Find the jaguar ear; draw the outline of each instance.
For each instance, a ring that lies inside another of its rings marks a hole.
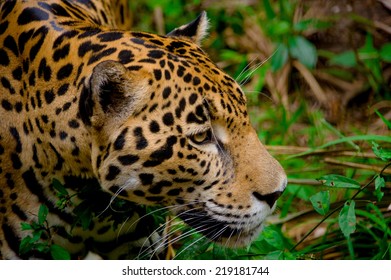
[[[83,91],[80,98],[79,111],[84,123],[97,127],[104,125],[108,119],[120,119],[135,113],[138,109],[147,89],[147,78],[141,73],[134,73],[126,69],[121,63],[114,61],[104,61],[94,67],[89,83]]]
[[[183,37],[189,39],[199,45],[204,37],[207,35],[207,31],[209,26],[209,22],[205,11],[203,11],[195,20],[187,24],[181,26],[173,30],[167,34],[167,36],[174,37]]]

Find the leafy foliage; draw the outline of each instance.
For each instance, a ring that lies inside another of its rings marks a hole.
[[[47,221],[47,218],[49,211],[46,205],[41,205],[38,212],[38,222],[33,221],[30,223],[21,223],[22,230],[31,232],[31,234],[24,237],[21,241],[19,249],[19,253],[23,256],[27,256],[31,253],[38,252],[38,255],[45,255],[49,254],[53,259],[58,260],[67,260],[71,258],[70,254],[62,247],[53,243],[51,237],[51,229]]]

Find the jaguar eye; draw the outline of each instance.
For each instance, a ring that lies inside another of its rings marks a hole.
[[[207,144],[205,143],[211,142],[212,138],[211,130],[207,130],[202,132],[194,134],[195,135],[190,136],[190,140],[194,143],[198,145]]]

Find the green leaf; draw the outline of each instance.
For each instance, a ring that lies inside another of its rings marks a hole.
[[[291,27],[289,22],[285,21],[274,21],[267,25],[266,31],[268,35],[269,33],[271,37],[272,36],[286,35],[291,33]]]
[[[288,45],[289,53],[290,53],[292,57],[297,59],[304,65],[308,68],[312,69],[316,65],[317,59],[317,51],[314,45],[302,36],[293,36],[295,37],[290,37],[288,40]]]
[[[387,126],[391,131],[391,122],[384,117],[378,110],[375,110],[375,112],[382,120]]]
[[[263,236],[265,241],[275,248],[278,249],[282,250],[285,249],[284,242],[284,240],[281,233],[275,230],[271,227],[266,227],[262,233],[262,237]]]
[[[301,153],[296,154],[296,155],[289,156],[285,159],[290,159],[310,154],[315,151],[339,144],[345,143],[353,141],[380,141],[384,142],[391,143],[391,137],[382,135],[356,135],[354,136],[350,136],[335,140],[329,142],[325,144]]]
[[[316,29],[324,29],[329,27],[333,24],[329,23],[331,22],[323,21],[313,18],[309,18],[311,19],[305,19],[300,21],[296,23],[294,23],[293,28],[296,31],[301,32],[306,31],[311,28]]]
[[[355,232],[356,226],[355,204],[355,203],[354,199],[350,201],[346,201],[344,205],[339,214],[339,226],[345,237],[349,237],[350,235],[351,234]]]
[[[269,0],[263,0],[263,3],[266,14],[268,20],[270,20],[274,18],[275,18],[276,15],[273,9]]]
[[[359,56],[361,60],[370,60],[375,59],[379,57],[377,49],[374,47],[373,42],[373,36],[369,34],[367,34],[364,46],[358,50]]]
[[[391,160],[391,150],[387,149],[383,149],[380,145],[375,142],[372,142],[372,149],[375,155],[379,158],[384,161],[388,161]]]
[[[50,246],[50,251],[51,255],[54,260],[70,260],[71,258],[69,252],[62,247],[58,245],[54,244]]]
[[[49,211],[47,206],[42,204],[39,209],[38,218],[38,223],[39,225],[43,225],[46,220],[47,216]]]
[[[30,236],[27,236],[22,239],[20,244],[19,247],[19,254],[23,255],[29,252],[33,249],[34,243],[31,238]]]
[[[322,184],[330,187],[345,188],[359,189],[360,188],[360,184],[356,181],[354,180],[341,175],[331,174],[330,175],[326,175],[321,177],[317,180],[321,182]]]
[[[320,214],[321,215],[325,215],[329,211],[330,205],[330,196],[329,191],[321,191],[310,197],[310,200],[316,212]]]
[[[21,229],[22,231],[27,230],[33,230],[33,229],[32,225],[28,223],[22,222],[21,225]]]
[[[34,249],[39,252],[47,253],[49,249],[48,244],[47,242],[42,242],[44,243],[37,243],[34,245]]]
[[[77,206],[75,208],[73,212],[76,215],[77,219],[77,223],[80,223],[83,229],[86,230],[87,230],[91,222],[93,217],[93,213],[91,207],[91,205],[87,202],[89,201],[83,201]]]
[[[52,181],[52,185],[54,189],[58,191],[61,195],[65,196],[69,195],[68,191],[66,189],[60,181],[56,179],[53,179]]]
[[[271,60],[271,68],[273,72],[275,72],[281,69],[286,63],[288,59],[288,48],[283,44],[279,44],[274,54],[272,55]]]
[[[352,68],[357,66],[357,62],[355,54],[352,50],[350,50],[337,55],[336,55],[329,60],[329,63],[332,65],[336,65],[346,67],[352,67]]]
[[[380,56],[383,61],[387,62],[391,62],[391,43],[386,43],[388,44],[384,44],[380,50]]]
[[[375,180],[375,192],[374,192],[377,197],[378,201],[379,201],[383,198],[384,194],[384,192],[382,192],[382,188],[386,187],[385,186],[385,181],[383,177],[381,176],[377,176]]]

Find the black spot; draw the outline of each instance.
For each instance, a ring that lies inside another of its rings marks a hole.
[[[18,39],[19,53],[23,53],[25,45],[28,41],[30,41],[34,31],[34,29],[31,29],[31,30],[23,32],[19,35]]]
[[[35,71],[33,70],[30,75],[29,78],[29,85],[31,86],[35,86],[36,82],[36,78]]]
[[[162,74],[161,70],[157,69],[156,68],[153,72],[156,80],[158,81],[161,80],[162,76]]]
[[[169,112],[163,115],[163,123],[168,126],[172,126],[174,123],[174,118],[172,114],[172,113]]]
[[[133,194],[140,197],[144,197],[145,195],[146,194],[142,191],[140,190],[136,190],[132,193],[135,193]]]
[[[12,70],[12,78],[14,78],[16,80],[20,81],[22,78],[22,74],[23,72],[22,67],[18,66],[13,72]]]
[[[146,196],[145,199],[147,199],[148,201],[155,202],[159,202],[161,201],[166,197],[162,196]]]
[[[121,171],[117,166],[111,165],[109,166],[109,170],[105,178],[106,180],[111,181],[115,179]]]
[[[60,68],[60,69],[57,73],[57,79],[60,80],[64,79],[70,76],[72,72],[73,68],[73,65],[70,63],[68,63]]]
[[[20,113],[22,111],[23,107],[23,106],[22,102],[18,102],[15,104],[15,108],[16,112]]]
[[[66,111],[71,107],[72,103],[71,102],[67,102],[63,105],[62,110],[62,111]]]
[[[14,138],[16,142],[16,146],[15,150],[17,153],[21,153],[22,151],[22,145],[20,136],[18,130],[14,127],[10,127],[10,132],[13,137]]]
[[[112,31],[113,32],[108,32],[100,34],[97,36],[100,40],[102,42],[109,42],[117,40],[122,38],[123,37],[123,33],[122,32],[118,32]]]
[[[111,230],[111,225],[105,225],[107,226],[102,226],[101,228],[97,230],[97,234],[100,235],[102,235],[110,231],[108,230]],[[110,191],[112,191],[111,189],[110,187]]]
[[[51,149],[52,149],[55,154],[57,158],[57,162],[55,166],[54,167],[55,170],[61,170],[63,166],[64,162],[64,160],[61,155],[57,150],[52,144],[51,142],[49,145]]]
[[[182,113],[185,109],[186,105],[186,101],[185,98],[182,98],[179,103],[179,105],[175,110],[175,114],[177,118],[181,118],[182,114]]]
[[[201,81],[198,77],[194,77],[193,80],[193,85],[196,86],[200,84],[201,82]]]
[[[134,56],[132,52],[128,50],[121,50],[118,55],[118,56],[119,61],[123,64],[126,64],[134,60]]]
[[[14,204],[12,204],[11,208],[13,213],[15,214],[23,221],[27,220],[27,217],[25,213],[18,205]]]
[[[139,174],[139,177],[141,181],[142,185],[151,185],[153,181],[154,177],[154,175],[149,173],[143,173]]]
[[[125,141],[125,137],[128,131],[128,128],[124,128],[120,134],[116,139],[114,143],[114,149],[116,150],[120,150],[124,147]]]
[[[58,37],[56,39],[53,44],[53,48],[57,48],[64,40],[69,39],[75,37],[78,33],[78,31],[76,30],[71,30],[63,33]],[[56,4],[51,4],[54,5],[58,5]]]
[[[8,55],[8,54],[5,50],[1,49],[0,50],[0,65],[7,66],[9,65],[10,61]]]
[[[95,55],[92,55],[89,60],[87,64],[89,65],[95,62],[100,60],[101,59],[114,53],[118,49],[114,48],[108,48],[110,49],[106,49]]]
[[[34,7],[26,7],[19,16],[17,21],[19,25],[24,25],[34,21],[44,21],[48,19],[49,18],[49,14],[42,10],[38,8]]]
[[[186,122],[188,123],[192,123],[203,124],[204,122],[203,120],[198,118],[193,112],[191,112],[187,115]]]
[[[171,158],[173,154],[173,147],[177,142],[177,137],[175,136],[171,136],[169,137],[168,137],[165,144],[159,149],[155,151],[150,155],[150,159],[144,162],[143,166],[146,167],[153,167],[161,164],[162,162]]]
[[[157,122],[153,120],[153,121],[150,122],[149,127],[149,128],[152,133],[158,133],[160,131],[160,127],[158,123]]]
[[[152,105],[151,106],[149,109],[150,114],[151,113],[156,110],[157,106],[158,108],[158,103],[155,103]]]
[[[42,2],[38,4],[43,8],[44,8],[54,14],[54,15],[66,17],[69,17],[70,15],[61,5],[54,3],[50,5],[46,3],[42,3]]]
[[[9,23],[8,21],[3,21],[5,22],[0,23],[0,35],[2,34],[7,30]],[[5,18],[3,13],[3,19]],[[16,2],[15,0],[14,5]]]
[[[177,72],[178,77],[182,77],[184,75],[186,68],[180,65],[179,66]]]
[[[139,157],[137,155],[133,155],[129,154],[130,155],[119,156],[118,159],[122,165],[131,165],[133,164],[139,160]]]
[[[170,96],[171,92],[171,88],[169,87],[165,87],[163,91],[163,98],[166,99]]]
[[[184,76],[184,80],[187,84],[188,83],[192,80],[192,75],[189,73]]]
[[[195,103],[197,100],[198,99],[198,95],[196,93],[192,93],[189,98],[189,102],[191,105],[195,104]]]
[[[136,127],[133,132],[133,134],[136,138],[136,148],[137,150],[141,150],[147,147],[148,146],[148,142],[146,138],[144,137],[143,132],[141,127]]]
[[[151,50],[150,52],[149,50],[148,57],[155,59],[159,59],[163,57],[165,53],[163,51],[159,50]]]
[[[4,99],[2,101],[2,106],[5,110],[10,111],[13,109],[13,106],[8,100]]]
[[[167,195],[170,196],[178,196],[182,191],[182,189],[180,188],[175,188],[177,189],[172,189],[167,192]]]
[[[93,27],[89,26],[84,28],[80,28],[81,30],[85,30],[84,32],[79,35],[78,36],[79,39],[90,37],[91,37],[102,32],[102,30],[98,27]],[[80,18],[83,19],[84,21],[84,18]],[[89,3],[91,3],[90,1]]]
[[[15,94],[15,90],[11,85],[10,81],[7,78],[3,77],[1,79],[1,83],[4,88],[8,90],[10,94]]]
[[[66,139],[68,135],[65,131],[61,131],[59,134],[61,140],[65,140]]]
[[[35,31],[33,35],[33,38],[39,36],[40,36],[39,40],[37,41],[35,45],[30,48],[29,56],[30,58],[30,62],[32,62],[35,58],[37,54],[41,49],[45,39],[49,31],[49,30],[46,26],[42,26],[42,27]]]
[[[167,70],[164,71],[165,77],[166,80],[170,80],[171,79],[171,75],[169,71]]]
[[[17,193],[11,193],[10,198],[12,200],[16,200],[18,196]]]
[[[16,57],[17,55],[18,57],[19,53],[18,47],[15,40],[12,36],[8,35],[4,40],[4,47],[5,47],[9,49],[13,52]]]
[[[197,180],[193,182],[195,184],[193,185],[199,186],[203,185],[205,182],[205,180]]]
[[[169,187],[173,185],[173,183],[169,181],[165,180],[163,180],[158,182],[148,189],[149,192],[153,194],[160,194],[162,192],[162,188],[165,187]]]
[[[45,91],[44,95],[46,103],[49,104],[50,104],[54,101],[55,95],[52,89]]]
[[[22,163],[18,155],[19,154],[13,153],[12,152],[11,157],[12,165],[14,169],[20,169],[22,167]]]
[[[44,123],[47,124],[49,120],[48,121],[48,116],[46,115],[42,115],[41,118]]]
[[[74,120],[70,120],[68,123],[69,127],[74,128],[75,128],[75,129],[79,127],[80,125],[78,121],[73,119]]]
[[[44,133],[44,131],[41,126],[40,121],[38,118],[35,118],[35,119],[36,126],[42,135]]]
[[[96,44],[92,44],[91,41],[88,41],[81,43],[78,49],[78,56],[80,57],[84,57],[84,56],[87,52],[91,51],[94,53],[98,52],[105,48],[105,45]]]
[[[48,66],[46,62],[46,58],[43,58],[40,63],[38,70],[38,76],[39,78],[43,77],[45,81],[50,81],[52,72],[50,67]]]
[[[70,84],[66,83],[62,85],[61,85],[58,90],[57,94],[60,96],[64,95],[68,90],[69,86],[69,85]]]
[[[61,59],[65,58],[69,54],[70,48],[70,44],[68,43],[61,48],[56,50],[53,55],[53,59],[56,63],[57,62]]]

